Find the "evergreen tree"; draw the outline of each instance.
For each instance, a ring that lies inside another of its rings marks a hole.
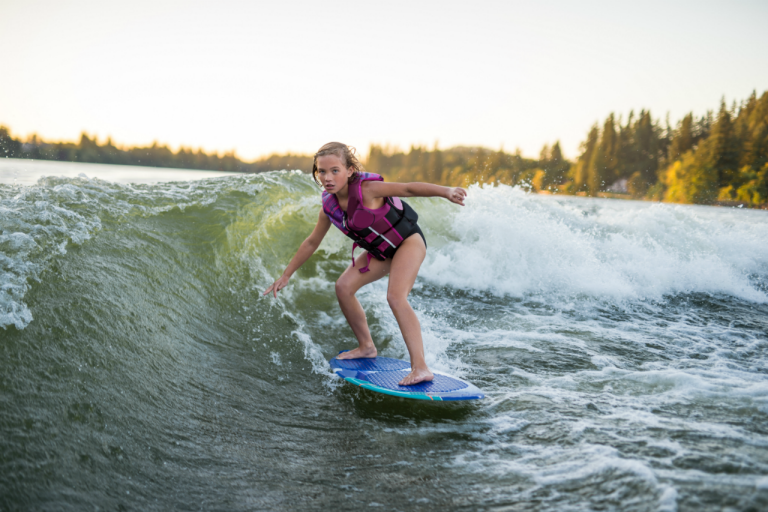
[[[510,167],[508,155],[504,152],[502,147],[490,157],[488,183],[503,183],[507,184],[511,181],[509,179]]]
[[[381,147],[372,143],[369,147],[368,155],[365,166],[369,171],[381,174],[387,174],[388,169],[385,169],[383,152]]]
[[[90,139],[88,135],[83,131],[78,147],[77,156],[77,160],[81,162],[97,163],[101,161],[99,147],[95,139]]]
[[[739,109],[738,114],[734,122],[734,135],[739,142],[739,156],[741,159],[741,165],[749,165],[749,163],[744,161],[744,157],[749,153],[745,150],[745,146],[749,144],[752,133],[752,125],[753,115],[758,106],[758,103],[755,91],[753,91],[749,98],[743,103]]]
[[[588,166],[587,177],[587,190],[589,196],[596,196],[598,192],[605,188],[605,179],[607,156],[604,148],[602,144],[598,144],[592,154],[592,157]]]
[[[617,160],[618,138],[615,126],[615,118],[612,112],[606,119],[602,130],[600,136],[599,142],[589,162],[587,173],[589,194],[595,196],[600,191],[604,190],[618,178],[617,167]]]
[[[484,182],[487,175],[487,158],[485,150],[481,147],[475,148],[475,157],[469,170],[469,175],[476,177],[475,179],[469,178],[468,182],[464,181],[467,186],[468,185],[473,182]]]
[[[693,123],[693,114],[689,112],[683,119],[673,134],[669,150],[668,162],[673,162],[681,158],[683,154],[692,149],[694,144]]]
[[[598,143],[599,131],[597,124],[593,125],[588,134],[586,141],[581,144],[581,148],[582,152],[576,164],[573,169],[573,176],[574,188],[576,192],[580,191],[587,190],[589,179],[589,168],[593,158],[594,153]]]
[[[412,145],[406,159],[405,165],[401,175],[404,179],[401,181],[423,181],[423,174],[422,159],[423,151],[421,147]]]
[[[550,151],[550,155],[549,164],[546,170],[548,175],[550,184],[554,186],[559,186],[563,184],[570,165],[568,161],[563,156],[560,146],[559,141],[556,141]]]
[[[8,128],[0,125],[0,158],[17,158],[21,156],[21,142],[12,137]]]
[[[747,132],[743,136],[743,140],[741,166],[748,166],[754,170],[762,169],[768,162],[768,91],[766,91],[758,101],[753,93],[748,102],[746,111],[744,116],[746,120],[746,129],[740,131]]]
[[[715,169],[718,179],[719,187],[726,187],[730,185],[737,186],[738,168],[739,159],[738,142],[735,136],[731,113],[727,109],[723,98],[717,118],[708,137],[703,143],[702,152],[699,156],[701,163]]]
[[[549,145],[545,143],[540,152],[539,159],[539,166],[544,169],[545,169],[550,159],[550,150]]]
[[[533,187],[536,191],[544,191],[550,189],[550,183],[548,178],[547,171],[550,161],[550,150],[548,144],[545,144],[540,151],[538,166],[533,172],[531,180]]]
[[[618,138],[615,126],[615,121],[614,114],[610,112],[610,115],[606,118],[601,135],[600,146],[603,154],[604,166],[601,172],[601,182],[606,182],[602,188],[619,178],[617,171],[616,153],[618,146]]]
[[[650,111],[641,111],[640,115],[635,128],[635,143],[638,156],[637,169],[649,183],[656,179],[656,172],[658,168],[659,136],[657,128],[655,127],[651,117]]]
[[[433,151],[430,153],[428,163],[428,181],[432,183],[438,183],[442,182],[443,168],[444,167],[443,152],[439,149],[436,141]]]
[[[641,110],[640,114],[633,128],[634,164],[634,171],[628,180],[628,190],[633,197],[641,198],[651,186],[658,178],[657,173],[660,153],[659,134],[658,126],[653,123],[650,111]]]
[[[633,129],[634,112],[630,111],[626,125],[622,125],[619,119],[619,131],[617,139],[615,154],[616,154],[616,163],[615,170],[617,179],[628,179],[635,170],[634,166],[635,156]]]

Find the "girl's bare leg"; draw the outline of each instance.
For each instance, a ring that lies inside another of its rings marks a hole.
[[[391,261],[387,299],[397,321],[409,352],[412,372],[399,382],[400,385],[410,385],[425,381],[431,381],[434,377],[427,365],[425,360],[421,328],[417,316],[408,302],[407,297],[413,287],[417,274],[426,254],[426,247],[421,236],[415,234],[403,241]]]
[[[348,266],[336,283],[336,294],[343,313],[358,341],[359,347],[353,350],[339,354],[336,358],[341,359],[370,358],[376,357],[377,351],[372,339],[367,322],[366,315],[355,294],[361,287],[382,278],[389,273],[392,260],[379,261],[374,258],[370,262],[369,271],[365,273],[359,273],[360,269],[365,267],[367,263],[367,253],[363,252],[356,260],[355,266]]]

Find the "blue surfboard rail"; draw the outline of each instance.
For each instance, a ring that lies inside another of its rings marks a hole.
[[[441,372],[433,371],[434,379],[430,381],[408,386],[401,386],[397,383],[410,372],[410,363],[403,360],[384,357],[339,360],[335,357],[328,362],[335,374],[339,377],[362,388],[388,395],[420,400],[443,401],[475,400],[484,398],[484,393],[478,388],[470,383]]]

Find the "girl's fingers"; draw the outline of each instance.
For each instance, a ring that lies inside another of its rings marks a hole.
[[[271,284],[268,288],[263,294],[263,295],[267,295],[271,292],[273,292],[276,299],[276,295],[277,291],[281,288],[276,280],[272,285]]]

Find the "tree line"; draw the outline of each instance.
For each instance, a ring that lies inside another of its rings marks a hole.
[[[555,142],[551,148],[545,144],[538,159],[524,158],[518,149],[515,153],[507,153],[502,149],[495,151],[480,147],[458,147],[442,150],[435,145],[432,151],[420,146],[411,146],[408,153],[399,150],[371,144],[365,165],[367,169],[381,174],[391,181],[425,181],[452,186],[467,186],[474,183],[500,183],[520,186],[538,191],[549,190],[564,183],[571,165],[562,155],[559,142]]]
[[[465,186],[472,183],[502,183],[521,186],[538,192],[657,200],[681,203],[714,204],[743,204],[749,206],[768,206],[768,90],[758,99],[755,92],[746,100],[728,108],[723,99],[716,115],[710,110],[698,118],[689,112],[673,129],[667,118],[664,125],[647,110],[629,113],[625,120],[611,112],[602,124],[593,124],[581,146],[576,162],[570,162],[563,157],[559,142],[543,147],[537,160],[521,157],[519,150],[513,154],[476,147],[472,148],[460,147],[444,150],[412,146],[408,153],[372,144],[366,166],[396,181],[429,181],[452,186]]]
[[[207,153],[202,150],[182,147],[176,153],[165,145],[161,145],[156,142],[147,147],[117,147],[110,138],[100,144],[96,138],[83,133],[78,143],[66,142],[46,142],[34,134],[24,141],[13,137],[7,127],[0,125],[0,156],[15,158],[123,165],[131,165],[231,172],[258,173],[278,169],[312,169],[312,157],[307,155],[283,154],[275,154],[250,162],[243,161],[232,151],[221,154],[215,152]]]
[[[565,160],[558,141],[543,147],[537,159],[523,157],[518,149],[513,153],[479,147],[430,148],[413,145],[407,151],[374,144],[370,146],[365,164],[368,170],[382,174],[390,181],[425,181],[452,186],[467,186],[473,183],[500,183],[519,186],[535,192],[659,200],[682,203],[715,204],[740,204],[765,207],[768,202],[768,94],[767,90],[759,99],[754,92],[745,100],[728,108],[723,99],[716,115],[710,110],[699,118],[689,113],[672,128],[667,117],[664,125],[647,110],[629,113],[625,120],[611,112],[602,124],[592,125],[574,162]],[[300,169],[308,173],[312,167],[312,155],[272,155],[250,162],[241,161],[232,151],[221,155],[183,147],[176,152],[156,143],[148,147],[118,148],[108,138],[103,144],[83,133],[78,143],[44,142],[34,135],[23,141],[12,137],[7,128],[0,126],[0,153],[10,157],[241,172],[260,172],[278,169]]]
[[[758,99],[754,91],[747,100],[728,108],[723,99],[716,115],[711,111],[696,119],[690,112],[673,129],[667,120],[665,128],[652,119],[650,113],[642,110],[636,120],[631,112],[626,123],[616,122],[614,114],[610,114],[601,128],[596,125],[592,127],[581,147],[581,153],[571,172],[570,192],[582,192],[594,196],[620,182],[631,197],[682,203],[710,204],[715,203],[741,203],[751,206],[768,204],[768,91]]]

